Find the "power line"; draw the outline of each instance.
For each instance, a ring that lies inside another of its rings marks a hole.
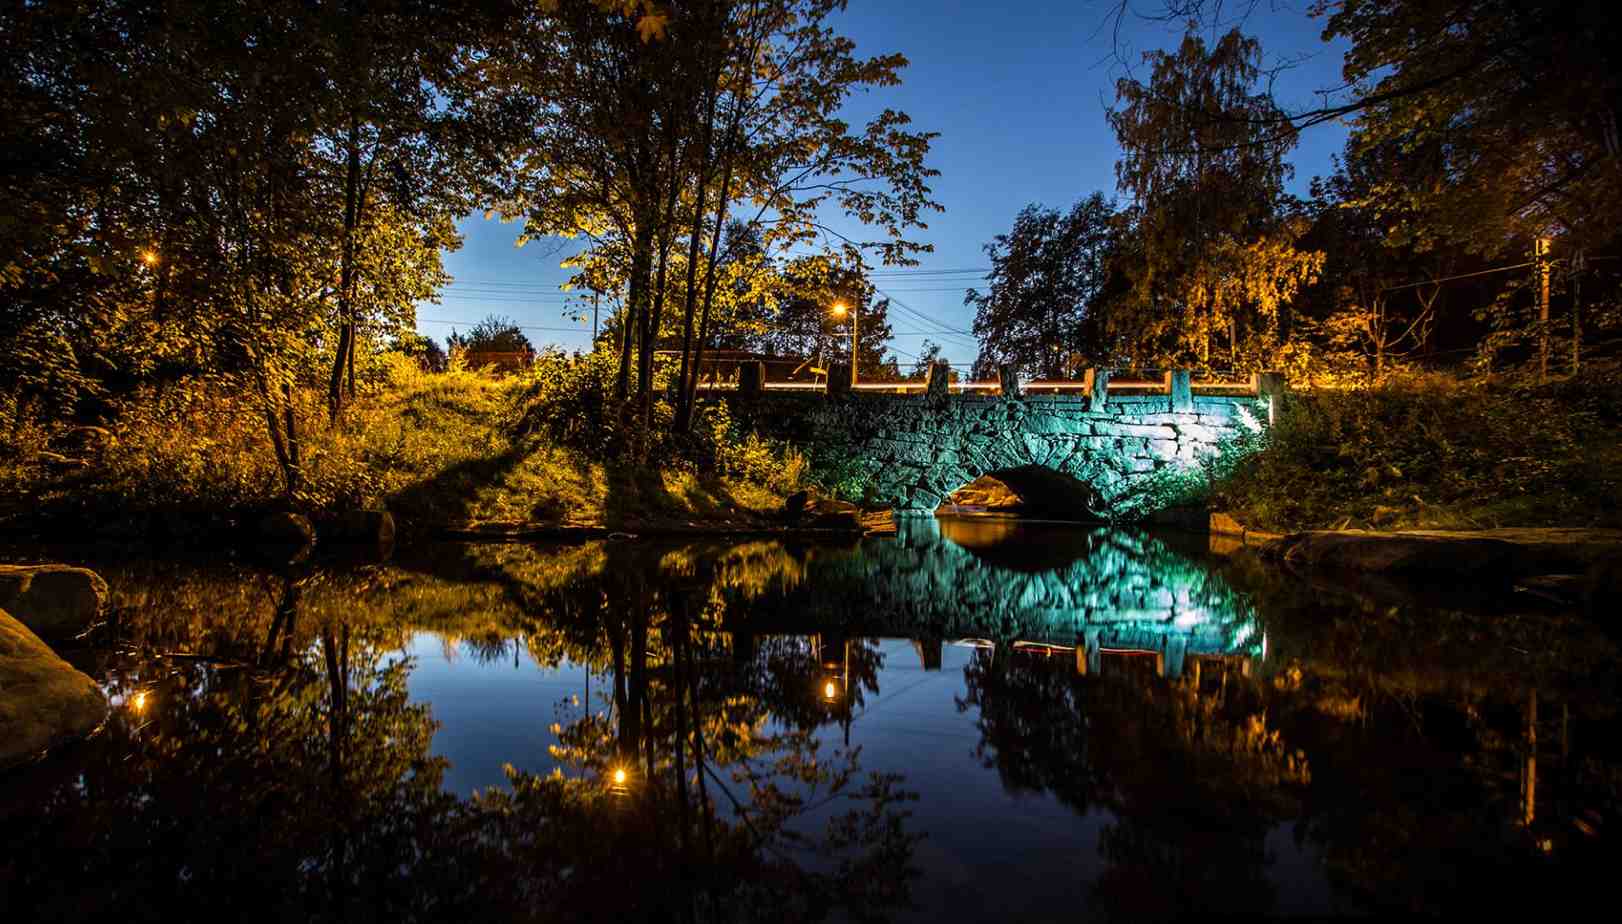
[[[951,328],[948,323],[911,307],[891,293],[875,288],[882,295],[890,299],[893,303],[904,311],[940,328],[948,336],[954,336],[968,340],[970,344],[978,348],[978,341],[971,332]]]
[[[1428,285],[1439,284],[1444,282],[1473,277],[1527,267],[1536,265],[1536,261],[1528,261],[1522,263],[1504,266],[1468,273],[1461,274],[1430,280],[1425,280],[1393,286],[1383,288],[1381,291],[1392,291]]]
[[[562,332],[588,333],[582,328],[527,325],[510,325],[519,329],[526,330]],[[428,323],[454,325],[475,326],[464,321],[458,321],[446,319],[426,318],[416,318],[417,323]]]

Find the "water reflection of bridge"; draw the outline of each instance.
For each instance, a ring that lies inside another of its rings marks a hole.
[[[1035,530],[1003,523],[942,525],[933,518],[903,519],[897,539],[865,543],[858,554],[811,552],[798,573],[771,586],[754,585],[747,599],[727,608],[727,628],[741,637],[838,635],[911,639],[925,670],[940,668],[942,644],[965,642],[1020,658],[1043,653],[1073,657],[1079,672],[1095,674],[1126,658],[1146,659],[1158,675],[1176,678],[1205,658],[1250,660],[1262,656],[1264,643],[1250,602],[1193,552],[1181,551],[1152,535],[1114,530]]]

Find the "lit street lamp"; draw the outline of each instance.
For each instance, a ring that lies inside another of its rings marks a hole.
[[[844,302],[835,302],[832,306],[832,312],[835,317],[844,317],[848,310],[851,317],[851,384],[855,385],[858,380],[858,324],[857,311],[853,307],[848,309]]]

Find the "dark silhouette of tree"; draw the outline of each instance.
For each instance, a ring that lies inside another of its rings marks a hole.
[[[1010,232],[999,235],[984,248],[992,264],[986,291],[969,290],[964,303],[977,309],[973,330],[982,347],[975,365],[976,378],[992,378],[998,365],[1011,364],[1033,378],[1060,379],[1073,375],[1078,365],[1102,363],[1110,354],[1104,325],[1098,317],[1100,298],[1110,279],[1117,227],[1114,208],[1100,193],[1094,193],[1063,213],[1031,204],[1019,213]]]
[[[534,348],[520,326],[512,319],[498,315],[490,315],[478,323],[464,335],[454,330],[447,336],[447,344],[450,349],[471,353],[476,352],[508,352],[533,354]]]

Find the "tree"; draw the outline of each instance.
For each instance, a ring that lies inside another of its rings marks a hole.
[[[1354,154],[1395,143],[1403,151],[1410,176],[1379,187],[1380,198],[1417,219],[1396,229],[1405,238],[1458,240],[1488,253],[1498,253],[1518,235],[1558,232],[1569,237],[1574,248],[1607,245],[1619,229],[1613,205],[1622,194],[1617,121],[1622,102],[1622,63],[1611,6],[1600,2],[1557,3],[1491,0],[1462,7],[1419,0],[1393,4],[1351,0],[1315,8],[1327,18],[1325,37],[1351,41],[1344,69],[1361,105],[1353,138]]]
[[[455,77],[461,57],[475,40],[481,16],[456,4],[407,0],[361,3],[336,0],[306,7],[306,29],[329,40],[310,42],[325,94],[306,102],[317,112],[318,128],[312,144],[316,165],[333,203],[341,202],[335,316],[337,338],[328,386],[329,413],[335,420],[341,412],[345,394],[354,394],[356,345],[365,319],[380,318],[433,294],[448,279],[438,267],[437,252],[459,242],[451,224],[474,205],[463,162],[471,153],[437,96]],[[395,245],[401,228],[426,240],[435,258],[413,291],[389,292],[389,284],[402,274],[377,271],[379,260],[411,251]]]
[[[510,318],[492,314],[476,324],[465,336],[453,330],[447,337],[447,345],[452,351],[473,352],[504,352],[534,354],[533,346],[520,327]]]
[[[744,340],[748,347],[786,357],[801,357],[823,363],[849,363],[851,354],[851,316],[856,316],[857,360],[861,376],[873,381],[885,380],[893,370],[893,362],[885,358],[892,329],[889,319],[889,300],[880,296],[859,269],[843,264],[837,255],[821,254],[789,260],[774,271],[771,283],[773,310],[761,320],[758,334]],[[847,310],[842,318],[834,313],[834,305],[845,305]]]
[[[618,391],[622,398],[631,394],[632,357],[636,356],[638,402],[645,422],[652,402],[651,349],[662,332],[665,306],[675,300],[681,307],[676,429],[685,429],[722,289],[732,204],[749,201],[758,211],[743,218],[769,259],[827,233],[826,216],[836,212],[884,231],[883,239],[842,241],[848,258],[874,252],[887,262],[904,262],[924,247],[905,238],[931,207],[924,158],[931,135],[907,131],[907,116],[888,109],[857,130],[838,117],[842,105],[858,89],[896,84],[906,60],[897,54],[864,59],[826,24],[842,0],[713,0],[661,9],[655,30],[640,7],[598,9],[582,3],[537,9],[496,55],[468,103],[488,113],[514,113],[516,170],[505,186],[502,213],[526,220],[526,235],[580,236],[617,257],[607,264],[623,279],[626,295]]]
[[[1381,162],[1366,157],[1344,159],[1330,177],[1313,179],[1311,209],[1314,218],[1306,240],[1326,255],[1321,282],[1302,294],[1303,308],[1321,321],[1332,366],[1347,357],[1372,381],[1380,381],[1393,367],[1429,348],[1439,320],[1440,284],[1423,282],[1446,277],[1455,263],[1451,251],[1422,252],[1389,239],[1387,226],[1369,200]],[[1312,323],[1303,317],[1302,329]]]
[[[1072,374],[1076,357],[1096,364],[1110,354],[1100,319],[1096,318],[1100,297],[1109,281],[1116,225],[1114,207],[1097,192],[1062,213],[1031,204],[1019,213],[1010,232],[998,236],[984,248],[991,262],[987,291],[969,290],[964,303],[977,309],[973,330],[982,347],[976,363],[976,377],[989,378],[999,364],[1011,364],[1041,378],[1060,379]]]
[[[912,369],[907,377],[910,381],[927,382],[935,365],[949,361],[943,354],[943,349],[941,345],[931,340],[924,340],[921,345],[919,353],[915,359]],[[948,368],[948,382],[956,382],[960,378],[955,370]]]
[[[314,385],[323,368],[353,378],[357,339],[410,329],[414,302],[431,296],[444,280],[439,254],[457,242],[451,218],[463,210],[464,134],[440,118],[425,126],[453,49],[470,47],[482,17],[441,4],[183,2],[155,15],[150,4],[129,0],[64,3],[47,0],[0,11],[6,64],[0,66],[0,96],[7,104],[4,147],[26,153],[7,179],[7,199],[25,219],[0,228],[6,261],[0,269],[0,339],[24,361],[0,386],[54,398],[58,411],[107,412],[94,404],[146,385],[224,380],[255,395],[292,502],[300,495],[301,390]]]
[[[1255,85],[1261,75],[1259,43],[1232,29],[1211,47],[1190,32],[1175,53],[1153,52],[1144,55],[1153,72],[1147,85],[1126,77],[1117,84],[1118,108],[1107,113],[1124,153],[1116,167],[1120,189],[1132,197],[1127,219],[1132,240],[1125,265],[1132,285],[1113,318],[1136,361],[1166,365],[1210,365],[1212,338],[1226,334],[1231,365],[1254,368],[1270,361],[1278,343],[1278,312],[1316,273],[1323,257],[1294,247],[1305,227],[1280,215],[1284,181],[1291,172],[1283,157],[1294,144],[1294,132],[1278,125],[1282,111]]]

